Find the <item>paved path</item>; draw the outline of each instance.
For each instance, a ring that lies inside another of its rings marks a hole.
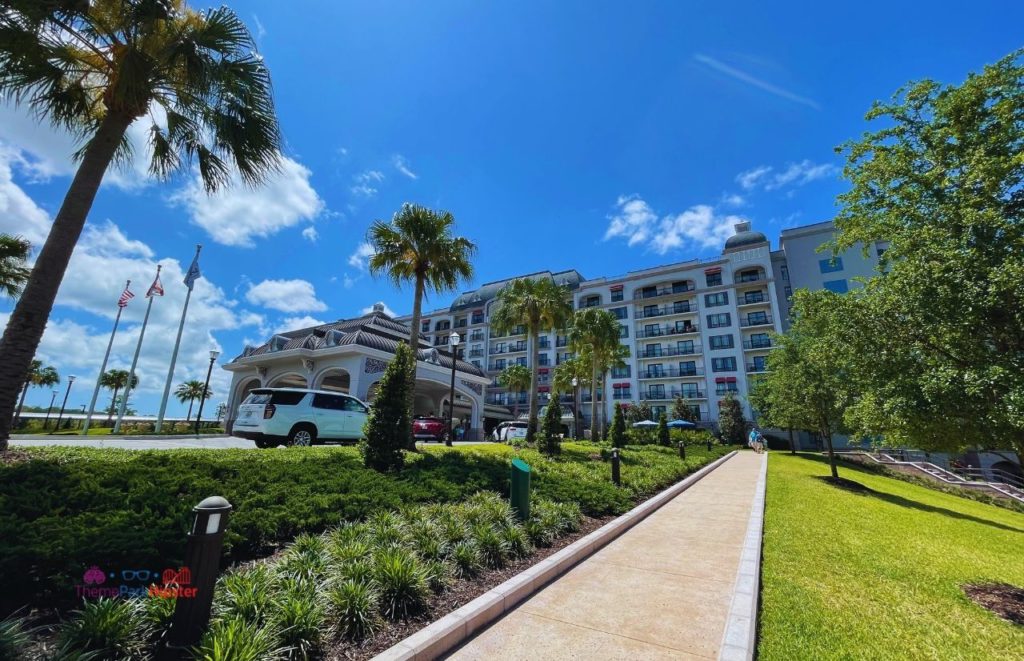
[[[766,456],[742,451],[613,542],[538,593],[453,653],[451,659],[718,659],[729,626],[730,643],[750,632],[750,622],[729,615],[739,612],[733,600],[752,606],[755,595],[744,595],[741,565],[748,578],[752,564],[743,551],[751,524],[751,540],[760,533],[760,502]],[[729,645],[724,656],[734,656],[737,648]],[[747,544],[748,550],[759,546],[759,539]]]

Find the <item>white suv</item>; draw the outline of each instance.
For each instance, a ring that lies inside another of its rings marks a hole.
[[[251,440],[260,448],[273,447],[284,441],[289,446],[308,446],[320,440],[356,440],[361,439],[369,408],[366,404],[352,396],[335,392],[289,388],[259,388],[252,391],[239,407],[232,434]]]

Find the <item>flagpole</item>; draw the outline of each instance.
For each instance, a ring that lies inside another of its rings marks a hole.
[[[197,267],[198,259],[202,246],[197,244],[196,249],[196,253],[189,271],[186,277],[187,292],[179,324],[178,332],[172,354],[168,373],[156,423],[155,432],[159,433],[161,431],[172,384],[176,362],[178,354],[185,321],[193,286],[188,280],[193,267]]]
[[[151,295],[151,291],[147,293],[148,303],[141,329],[139,338],[123,394],[114,428],[111,433],[116,434],[120,433],[123,416],[125,415],[127,404],[134,380],[134,376],[151,310],[155,296]],[[157,279],[159,279],[161,265],[157,265]]]
[[[82,435],[87,435],[100,390],[103,377],[112,347],[112,345],[124,307],[118,304],[118,310],[105,354],[100,369],[85,421],[82,430]],[[125,287],[126,292],[130,285],[131,280],[127,280]]]

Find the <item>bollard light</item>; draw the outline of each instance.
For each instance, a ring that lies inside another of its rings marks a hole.
[[[620,460],[618,448],[613,448],[612,451],[611,463],[612,473],[612,480],[615,485],[619,486],[621,482],[620,469]]]
[[[177,598],[166,645],[161,651],[159,659],[168,661],[186,658],[188,650],[199,642],[209,623],[215,583],[219,572],[223,540],[232,506],[225,498],[214,496],[205,499],[193,508],[194,517],[193,524],[186,543],[184,566],[179,573],[191,579],[189,598]]]
[[[454,424],[455,376],[456,378],[457,352],[457,348],[461,339],[458,331],[454,331],[449,335],[449,340],[451,347],[452,363],[451,384],[449,402],[448,431],[445,441],[446,446],[453,446]]]
[[[680,458],[685,460],[686,458],[685,442],[680,440],[679,445],[679,452]]]

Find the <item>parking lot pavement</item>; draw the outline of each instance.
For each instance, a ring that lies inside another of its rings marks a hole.
[[[11,437],[10,446],[17,447],[64,446],[79,447],[114,448],[140,450],[167,449],[256,449],[252,441],[236,437],[227,436],[181,437],[155,437],[151,436],[125,437],[112,437],[96,436],[86,437],[65,435],[57,436],[41,436],[31,437],[24,435]],[[454,446],[474,445],[479,443],[471,442],[455,442]]]

